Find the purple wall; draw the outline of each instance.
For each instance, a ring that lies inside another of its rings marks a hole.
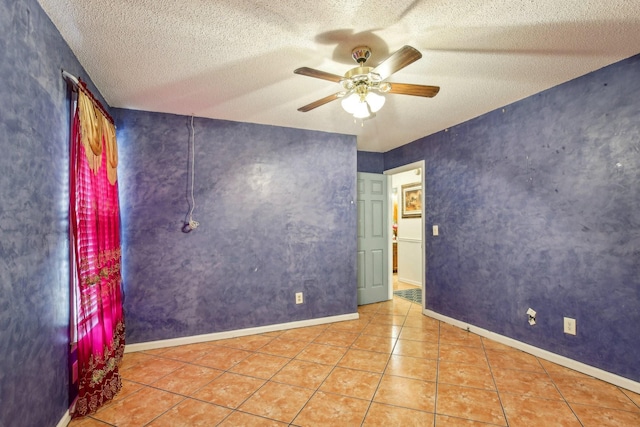
[[[357,172],[374,173],[382,174],[384,170],[384,153],[369,152],[363,151],[357,151]]]
[[[81,66],[56,29],[35,0],[0,0],[0,151],[0,300],[0,426],[54,426],[63,417],[69,405],[68,396],[69,265],[68,260],[68,129],[69,116],[66,84],[61,77],[61,68],[77,75],[86,76]]]
[[[384,169],[426,159],[427,224],[440,224],[441,237],[428,238],[427,283],[430,309],[621,375],[640,381],[638,326],[640,322],[640,199],[638,190],[640,163],[640,58],[635,57],[520,102],[385,154]],[[355,168],[379,167],[377,156],[357,164],[354,137],[196,118],[196,218],[202,226],[188,235],[179,232],[187,211],[189,117],[117,110],[121,151],[120,183],[124,231],[124,271],[129,342],[139,342],[348,313],[355,311]],[[60,76],[61,69],[86,77],[84,70],[35,0],[0,0],[0,171],[0,426],[53,426],[60,420],[68,408],[68,111],[66,87]],[[572,338],[561,333],[563,315],[577,318],[578,335]],[[528,327],[524,312],[529,305],[538,311],[538,326]],[[305,291],[307,304],[293,305],[293,292]]]
[[[188,234],[180,232],[188,210],[190,117],[115,109],[121,162],[119,176],[123,221],[125,301],[128,343],[143,342],[239,329],[356,312],[356,209],[355,204],[356,146],[355,137],[317,132],[198,118],[194,119],[196,156],[194,219],[200,222],[200,227]],[[294,293],[305,292],[305,304],[295,305]]]
[[[427,261],[426,265],[427,307],[434,311],[640,382],[640,107],[640,55],[618,63],[434,135],[385,153],[385,170],[424,159],[426,163],[426,223],[440,225],[440,237],[427,236]],[[563,315],[577,319],[577,337],[563,334]],[[529,306],[537,311],[537,326],[529,327],[525,312]]]

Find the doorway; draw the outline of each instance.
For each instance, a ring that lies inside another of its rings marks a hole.
[[[389,194],[389,222],[388,229],[393,230],[392,237],[389,241],[389,264],[395,267],[389,269],[389,283],[394,285],[389,287],[390,291],[389,298],[393,298],[394,289],[399,290],[413,290],[417,289],[421,290],[422,307],[425,308],[426,289],[425,266],[426,257],[425,234],[425,215],[424,192],[425,185],[424,174],[424,161],[420,161],[385,171],[384,174],[389,176],[390,187]]]

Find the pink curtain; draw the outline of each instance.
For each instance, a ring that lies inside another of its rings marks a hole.
[[[70,216],[73,242],[75,273],[76,324],[77,328],[78,396],[72,411],[74,417],[86,415],[94,412],[105,403],[112,399],[122,386],[118,367],[123,355],[125,339],[125,330],[122,306],[120,225],[117,177],[115,173],[117,162],[117,150],[113,121],[82,84],[78,89],[78,101],[72,125]]]

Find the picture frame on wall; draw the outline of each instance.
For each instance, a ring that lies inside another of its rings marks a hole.
[[[402,197],[402,218],[420,218],[422,211],[422,190],[421,183],[414,183],[402,185],[401,189]]]

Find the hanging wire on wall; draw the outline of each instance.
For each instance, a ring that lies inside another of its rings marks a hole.
[[[190,123],[191,131],[190,139],[191,161],[191,183],[190,194],[191,198],[190,209],[188,216],[188,222],[185,223],[182,229],[183,232],[187,233],[195,229],[199,226],[199,222],[195,221],[193,218],[193,212],[195,208],[194,186],[195,176],[195,136],[193,120],[194,122],[194,117],[192,114]]]

